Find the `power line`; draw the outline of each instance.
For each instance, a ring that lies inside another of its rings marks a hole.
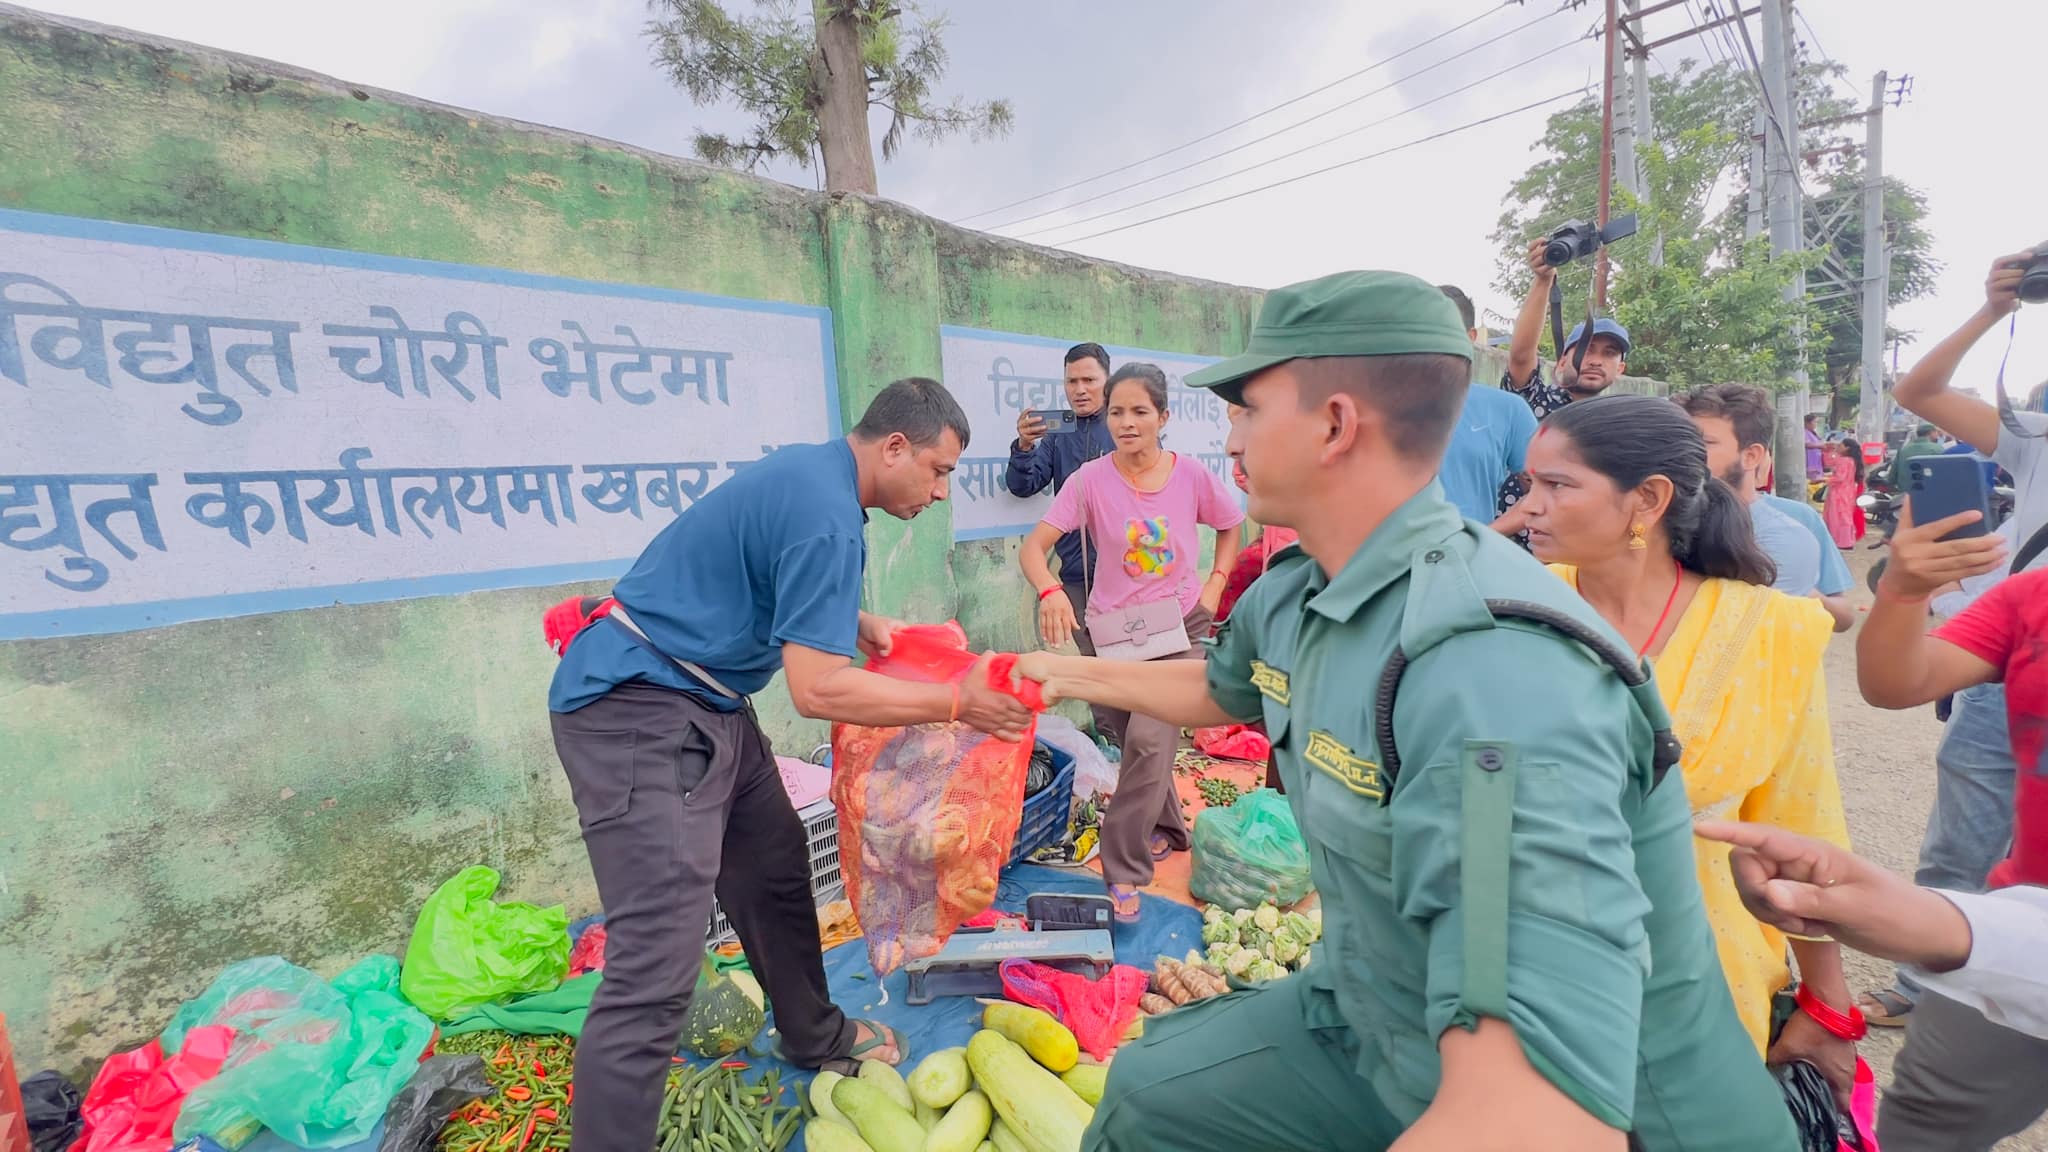
[[[1452,28],[1410,47],[1344,76],[1218,129],[1140,160],[1134,161],[1056,188],[958,218],[955,223],[964,223],[1072,189],[1164,157],[1211,139],[1375,70],[1465,29],[1496,13],[1518,4],[1521,0],[1504,0]]]
[[[1540,108],[1566,98],[1586,95],[1588,88],[1581,86],[1496,114],[1371,153],[1257,187],[1068,240],[1061,244],[1075,244],[1135,228],[1267,191],[1438,140],[1515,115]]]
[[[1566,11],[1559,8],[1388,83],[1295,122],[1179,167],[1139,179],[1083,199],[1041,211],[1000,224],[986,226],[988,231],[1000,231],[1088,204],[1192,169],[1214,160],[1239,152],[1345,109],[1454,62],[1502,40],[1515,36]]]
[[[1018,238],[1026,239],[1085,224],[1137,209],[1280,162],[1417,112],[1432,105],[1552,56],[1584,38],[1575,38],[1466,84],[1373,121],[1290,151],[1181,188],[1172,190],[1131,204],[1106,210],[1084,218],[1046,226],[1020,234]]]

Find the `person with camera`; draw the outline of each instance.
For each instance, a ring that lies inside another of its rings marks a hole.
[[[1894,399],[1905,409],[1988,456],[2013,477],[2015,500],[2011,517],[2002,530],[2015,545],[2007,572],[2048,567],[2048,439],[2048,413],[2014,411],[2008,424],[1997,405],[1950,385],[1956,371],[1971,348],[2018,310],[2030,272],[2042,291],[2034,299],[2048,298],[2048,245],[1995,260],[1986,281],[1984,304],[1954,332],[1935,346],[1895,384]],[[1975,685],[1955,694],[1936,757],[1937,795],[1914,877],[1923,886],[1956,891],[1982,891],[1984,878],[2010,840],[2015,773],[2007,727],[2005,686],[1995,682]],[[1914,1009],[1919,989],[1910,973],[1901,973],[1893,988],[1865,995],[1858,1003],[1873,1025],[1900,1026]],[[1996,584],[1996,571],[1967,585],[1970,593],[1983,594]],[[1965,595],[1943,605],[1961,611],[1968,603]]]
[[[1533,282],[1515,322],[1502,387],[1523,397],[1539,420],[1574,400],[1597,396],[1627,372],[1626,359],[1632,347],[1626,328],[1609,318],[1596,319],[1589,337],[1584,321],[1574,327],[1557,356],[1553,381],[1542,380],[1538,348],[1545,321],[1550,292],[1561,265],[1553,262],[1555,241],[1548,238],[1532,241],[1527,255]],[[1577,358],[1577,345],[1587,340],[1582,363]]]
[[[2011,847],[1992,869],[1956,891],[1971,893],[2017,886],[2048,887],[2048,777],[2041,772],[2048,731],[2048,569],[2029,570],[2007,578],[1931,633],[1927,629],[1930,597],[1947,585],[2001,569],[2009,564],[2006,539],[1994,534],[1954,535],[1982,519],[1975,509],[1917,526],[1909,496],[1870,613],[1857,642],[1858,682],[1866,702],[1885,709],[1913,708],[1978,686],[1998,684],[2003,690],[2009,762],[2018,766],[2007,816]],[[2026,1127],[2048,1109],[2048,1040],[2020,1034],[1986,1017],[1971,1003],[1922,985],[1879,1117],[1879,1139],[1893,1152],[1988,1149],[1999,1140]]]

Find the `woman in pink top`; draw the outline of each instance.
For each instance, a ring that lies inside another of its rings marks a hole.
[[[1061,489],[1048,513],[1026,538],[1020,559],[1025,576],[1038,591],[1041,635],[1048,648],[1065,644],[1081,626],[1046,558],[1061,534],[1085,528],[1104,564],[1092,577],[1086,615],[1097,656],[1117,658],[1115,639],[1141,623],[1150,628],[1179,615],[1190,639],[1205,637],[1241,543],[1236,530],[1245,516],[1224,481],[1197,463],[1161,449],[1161,432],[1168,419],[1166,377],[1154,364],[1131,363],[1113,373],[1106,390],[1106,416],[1115,451],[1082,466]],[[1100,830],[1101,862],[1119,920],[1129,921],[1139,913],[1138,888],[1152,881],[1154,862],[1190,844],[1171,773],[1181,734],[1174,724],[1134,713],[1125,717],[1119,781]],[[1215,562],[1205,578],[1200,572],[1201,524],[1216,530]],[[1172,637],[1152,647],[1170,649],[1158,659],[1202,659],[1201,650]]]

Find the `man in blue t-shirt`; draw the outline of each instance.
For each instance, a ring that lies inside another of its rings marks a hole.
[[[1489,525],[1500,515],[1503,485],[1523,470],[1526,448],[1538,425],[1529,405],[1520,396],[1476,382],[1468,390],[1437,475],[1447,497],[1465,518]],[[1439,290],[1457,305],[1469,337],[1477,343],[1476,310],[1470,297],[1453,285],[1439,285]]]
[[[1831,539],[1816,537],[1800,516],[1764,497],[1756,483],[1771,461],[1776,411],[1768,392],[1739,383],[1705,386],[1674,398],[1703,433],[1710,471],[1730,487],[1748,512],[1757,544],[1772,560],[1777,573],[1773,588],[1791,595],[1818,597],[1834,619],[1837,633],[1854,625],[1855,611],[1843,595],[1849,584],[1847,572]],[[1835,570],[1826,563],[1832,557]]]
[[[860,611],[867,508],[908,520],[947,496],[950,476],[970,438],[967,418],[942,384],[915,377],[885,387],[847,439],[778,450],[705,495],[658,534],[614,590],[615,606],[568,642],[548,695],[555,744],[569,781],[606,919],[606,965],[577,1050],[577,1152],[645,1152],[654,1145],[663,1086],[700,971],[714,891],[775,1011],[781,1055],[798,1066],[855,1073],[862,1058],[896,1063],[905,1053],[901,1038],[883,1025],[848,1018],[830,1001],[813,904],[805,831],[785,792],[770,747],[747,698],[784,670],[796,710],[808,718],[876,725],[962,721],[1006,739],[1020,739],[1030,713],[988,683],[985,658],[959,686],[898,681],[856,667],[855,657],[886,652],[896,623]]]

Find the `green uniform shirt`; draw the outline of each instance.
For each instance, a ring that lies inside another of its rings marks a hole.
[[[1535,1069],[1589,1112],[1615,1128],[1636,1127],[1648,1149],[1788,1149],[1796,1146],[1784,1104],[1734,1014],[1698,892],[1683,783],[1673,777],[1651,792],[1652,726],[1617,675],[1587,649],[1538,624],[1491,617],[1488,597],[1545,604],[1614,635],[1573,591],[1506,538],[1462,520],[1434,482],[1385,521],[1333,580],[1299,551],[1284,553],[1237,605],[1207,664],[1211,696],[1236,718],[1265,722],[1322,898],[1325,935],[1307,975],[1328,989],[1359,1042],[1357,1070],[1401,1123],[1412,1124],[1433,1098],[1442,1071],[1435,1040],[1448,1026],[1473,1026],[1481,1013],[1506,1018]],[[1410,658],[1392,724],[1402,766],[1389,803],[1375,738],[1375,690],[1397,643]],[[1482,824],[1467,853],[1465,815],[1485,809],[1471,789],[1508,779],[1512,831],[1504,852]]]

